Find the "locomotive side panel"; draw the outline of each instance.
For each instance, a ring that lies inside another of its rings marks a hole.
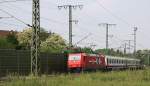
[[[84,67],[84,71],[85,70],[95,69],[98,68],[98,65],[100,61],[98,60],[101,60],[97,57],[93,56],[84,56],[84,61],[83,61],[85,65]]]

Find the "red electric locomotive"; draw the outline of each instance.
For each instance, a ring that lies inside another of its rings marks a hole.
[[[106,64],[105,63],[105,57],[103,55],[93,54],[79,53],[75,54],[69,54],[68,63],[68,70],[71,71],[78,71],[89,70],[93,70],[100,69],[104,68]]]

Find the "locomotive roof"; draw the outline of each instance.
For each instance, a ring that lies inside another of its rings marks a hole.
[[[82,53],[72,53],[69,55],[82,55],[80,54],[87,56],[93,56],[98,57],[99,55],[98,54],[94,54]]]

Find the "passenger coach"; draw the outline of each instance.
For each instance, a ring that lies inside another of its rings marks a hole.
[[[109,56],[105,56],[106,68],[109,69],[121,69],[134,68],[139,68],[141,64],[140,65],[140,60],[138,59],[129,58],[125,57],[119,57]]]

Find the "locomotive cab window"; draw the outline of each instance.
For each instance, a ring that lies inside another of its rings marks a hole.
[[[69,56],[69,60],[73,60],[76,61],[81,60],[81,56]]]

